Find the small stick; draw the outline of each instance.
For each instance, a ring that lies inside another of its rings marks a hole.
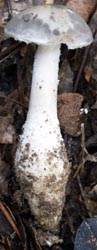
[[[88,205],[86,196],[81,183],[80,177],[78,174],[77,179],[78,183],[81,194],[82,197],[84,201],[85,206],[88,212],[89,217],[90,217],[91,219],[92,215],[90,211],[90,209]]]
[[[85,136],[84,127],[84,123],[82,123],[81,126],[81,139],[82,153],[82,158],[80,164],[78,166],[77,170],[75,171],[74,178],[78,176],[79,172],[83,170],[86,159],[85,158]]]
[[[1,63],[11,56],[17,54],[24,45],[22,44],[24,43],[18,44],[20,43],[16,43],[9,48],[5,50],[0,53],[0,63]]]
[[[86,61],[88,56],[89,51],[91,47],[91,45],[87,46],[87,48],[85,50],[83,57],[82,63],[79,69],[78,74],[76,78],[75,83],[73,90],[73,92],[76,92],[77,90],[78,84],[80,79],[85,66]]]
[[[76,78],[75,83],[73,90],[74,93],[75,91],[76,93],[79,82],[80,79],[84,69],[88,56],[90,50],[92,46],[92,44],[89,45],[89,47],[88,45],[84,51],[84,53],[81,65],[79,69],[78,74]],[[97,22],[95,21],[96,17],[96,12],[95,12],[91,19],[89,23],[89,25],[92,31],[93,35],[94,39],[97,31]]]
[[[21,239],[21,236],[19,231],[12,217],[1,201],[0,202],[0,209],[9,223],[13,229],[20,239]]]

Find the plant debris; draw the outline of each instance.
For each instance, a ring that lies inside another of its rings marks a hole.
[[[97,219],[93,217],[97,216],[97,0],[78,1],[74,0],[66,0],[62,2],[55,0],[59,4],[63,4],[73,9],[81,14],[90,25],[94,38],[93,44],[85,49],[70,51],[63,44],[61,50],[60,73],[60,82],[58,90],[58,114],[60,122],[61,130],[67,149],[69,159],[72,164],[71,169],[71,173],[68,184],[66,205],[63,210],[63,215],[60,227],[60,233],[59,238],[63,240],[51,247],[44,246],[41,249],[35,229],[36,227],[40,233],[40,228],[30,211],[29,207],[26,200],[22,196],[19,185],[17,182],[14,171],[14,153],[17,146],[19,135],[22,131],[22,126],[26,117],[29,99],[31,76],[31,72],[36,46],[27,46],[23,43],[19,43],[10,38],[6,38],[4,32],[4,28],[9,18],[32,4],[32,0],[13,0],[7,1],[0,0],[0,249],[5,250],[11,250],[15,249],[24,250],[60,250],[64,249],[73,250],[97,250]]]
[[[81,108],[83,100],[83,96],[79,94],[75,93],[65,93],[58,96],[58,115],[61,127],[64,132],[65,133],[74,136],[79,136],[81,132],[81,123],[84,119],[83,120],[84,109],[81,115]]]

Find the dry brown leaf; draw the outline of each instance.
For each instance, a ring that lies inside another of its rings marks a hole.
[[[85,75],[84,73],[85,78],[87,81],[88,83],[90,81],[92,74],[92,67],[90,65],[86,65],[84,69],[84,71]]]
[[[84,0],[86,1],[82,0],[69,0],[66,5],[68,7],[76,11],[77,11],[87,22],[89,18],[94,11],[96,7],[97,3],[97,0]]]
[[[83,96],[79,94],[75,93],[65,93],[58,96],[58,115],[60,123],[61,128],[65,131],[65,133],[69,134],[73,136],[77,136],[80,135],[80,127],[83,115],[80,114],[80,110],[83,100]]]

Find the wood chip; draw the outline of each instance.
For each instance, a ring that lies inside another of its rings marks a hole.
[[[80,134],[80,126],[82,121],[83,113],[81,116],[80,111],[80,110],[83,100],[83,96],[79,94],[75,93],[65,93],[58,96],[58,116],[60,123],[60,125],[63,130],[66,134],[69,134],[73,136],[79,136]]]

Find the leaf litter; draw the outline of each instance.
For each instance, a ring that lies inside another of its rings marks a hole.
[[[97,58],[96,54],[97,48],[97,35],[96,30],[97,18],[96,1],[85,1],[81,0],[79,5],[78,1],[72,0],[64,2],[69,6],[73,6],[74,9],[79,11],[86,20],[90,21],[90,25],[94,35],[94,43],[87,49],[83,49],[75,51],[68,51],[65,46],[62,46],[62,53],[60,67],[60,76],[61,82],[58,93],[58,114],[60,118],[61,131],[66,144],[69,158],[72,163],[72,169],[67,192],[67,201],[63,211],[63,215],[60,228],[60,233],[63,243],[52,246],[52,250],[71,249],[78,250],[83,249],[94,250],[93,246],[96,242],[95,224],[97,219],[93,218],[97,212],[97,194],[96,190],[97,182],[97,163],[96,159],[97,149],[97,103],[97,83],[96,85],[97,77]],[[28,4],[28,1],[16,1],[10,0],[12,9],[2,1],[0,1],[0,6],[2,10],[1,14],[0,29],[2,31],[0,37],[1,42],[0,45],[0,103],[0,200],[1,198],[0,205],[4,208],[0,210],[0,224],[5,231],[4,232],[0,231],[1,240],[0,243],[0,249],[14,249],[18,247],[18,249],[41,249],[34,229],[35,221],[33,217],[30,213],[28,204],[22,197],[17,181],[15,177],[13,164],[14,162],[14,154],[20,132],[26,116],[29,98],[31,75],[31,68],[34,58],[35,46],[32,46],[32,57],[31,55],[30,48],[24,44],[20,44],[5,37],[3,30],[5,24],[12,13],[13,9],[18,12]],[[84,244],[88,243],[87,248],[83,248],[81,245],[80,240],[82,236],[77,235],[85,230],[88,231],[89,240],[83,237],[82,243]],[[81,115],[80,110],[88,110],[88,112]],[[8,217],[5,218],[5,210],[7,209]],[[81,127],[84,122],[84,132],[82,132]],[[7,230],[6,227],[6,223],[8,223]],[[19,216],[19,220],[15,219]],[[85,222],[82,218],[86,218]],[[20,240],[19,235],[22,235]],[[15,228],[12,227],[14,223]],[[92,232],[91,232],[91,224],[92,226]],[[43,247],[46,249],[49,247]],[[67,85],[64,84],[66,81]],[[20,206],[18,201],[20,201]]]

